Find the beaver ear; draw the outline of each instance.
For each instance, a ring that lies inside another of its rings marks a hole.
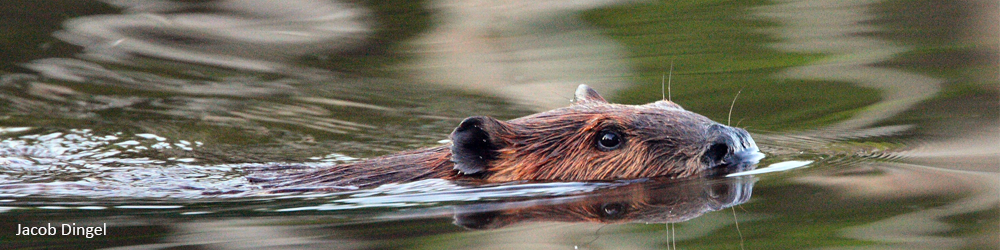
[[[511,132],[507,124],[490,117],[482,116],[476,116],[467,118],[452,132],[450,137],[452,141],[451,152],[451,161],[455,163],[454,169],[458,170],[465,175],[470,175],[480,173],[484,171],[488,168],[488,162],[496,158],[496,151],[505,146],[503,137],[509,135]]]
[[[578,105],[588,103],[608,103],[599,93],[588,86],[584,84],[580,84],[577,89],[575,93],[575,98],[573,102],[574,105]]]

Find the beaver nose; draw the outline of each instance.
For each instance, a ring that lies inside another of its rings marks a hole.
[[[727,126],[719,124],[714,124],[709,127],[708,132],[709,138],[713,138],[710,145],[704,155],[704,159],[709,169],[721,174],[725,174],[748,170],[751,170],[764,156],[759,150],[752,138],[746,130]]]

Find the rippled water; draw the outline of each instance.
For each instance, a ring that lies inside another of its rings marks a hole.
[[[791,249],[995,249],[1000,248],[1000,82],[997,3],[988,1],[691,1],[669,2],[583,1],[579,2],[401,1],[370,3],[319,1],[7,1],[0,5],[3,25],[0,71],[0,248],[314,248]],[[712,179],[593,182],[480,184],[430,180],[330,193],[269,193],[244,178],[275,163],[314,168],[444,143],[450,131],[465,117],[479,115],[508,119],[567,105],[577,84],[589,84],[613,102],[637,104],[668,98],[714,120],[748,129],[766,156],[750,174]],[[20,227],[46,230],[51,225],[58,235],[21,235]],[[86,227],[101,227],[105,234],[86,236]],[[80,229],[79,234],[62,235],[63,227]]]

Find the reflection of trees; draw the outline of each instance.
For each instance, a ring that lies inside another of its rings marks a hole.
[[[545,110],[564,106],[569,97],[561,94],[563,89],[571,89],[580,84],[587,84],[600,90],[610,92],[620,89],[629,84],[622,76],[628,76],[631,70],[622,58],[626,53],[620,45],[578,19],[577,12],[622,4],[629,1],[469,1],[439,0],[428,3],[436,11],[437,25],[414,41],[413,46],[417,56],[412,63],[406,66],[419,81],[505,98],[538,110]]]
[[[885,67],[879,65],[910,49],[876,37],[856,35],[878,31],[882,29],[870,23],[876,17],[867,9],[877,1],[839,2],[809,1],[784,1],[779,3],[756,9],[756,15],[772,19],[781,23],[780,29],[770,31],[782,40],[772,45],[776,49],[796,53],[817,53],[832,54],[826,60],[787,69],[778,75],[778,78],[844,82],[879,90],[883,99],[851,117],[826,129],[834,131],[850,131],[867,127],[912,108],[915,105],[932,97],[938,93],[943,80],[917,73]],[[823,138],[828,132],[812,134]]]
[[[838,200],[844,205],[831,205],[815,211],[819,213],[853,210],[868,219],[861,223],[840,229],[839,233],[849,238],[901,247],[910,247],[914,249],[947,249],[973,245],[980,241],[984,242],[997,234],[987,235],[970,234],[959,237],[941,237],[944,232],[953,232],[958,226],[946,222],[966,216],[982,216],[1000,208],[1000,183],[995,182],[1000,177],[997,173],[966,171],[955,171],[910,164],[889,162],[883,163],[845,164],[809,175],[796,177],[793,181],[807,185],[833,190],[835,196],[797,200],[800,205],[789,204],[789,207],[809,205],[820,202],[815,200]],[[899,200],[921,200],[907,203],[911,206],[928,206],[921,209],[903,209],[899,207]],[[962,226],[972,228],[986,225]],[[865,204],[863,209],[857,204]],[[869,213],[861,212],[869,209]]]
[[[87,15],[63,21],[63,29],[52,34],[64,42],[82,47],[84,52],[72,58],[47,58],[34,60],[23,65],[38,72],[41,77],[28,76],[2,84],[8,94],[0,94],[0,99],[9,100],[20,110],[56,110],[51,117],[93,116],[92,112],[126,111],[125,115],[141,115],[146,119],[126,118],[124,123],[131,125],[135,121],[150,120],[149,116],[164,115],[226,124],[258,130],[266,129],[251,123],[262,122],[285,124],[333,133],[344,133],[369,127],[360,123],[330,117],[329,107],[378,107],[321,96],[307,96],[302,99],[286,101],[288,96],[299,96],[313,81],[328,82],[331,75],[328,71],[297,66],[296,62],[314,54],[331,54],[355,48],[371,33],[372,17],[365,8],[346,3],[326,1],[297,1],[291,2],[264,0],[194,2],[149,0],[145,1],[109,1],[121,9],[122,14]],[[150,132],[161,129],[162,124],[144,125]],[[290,75],[312,78],[308,80],[280,75]],[[250,70],[234,72],[226,69]],[[58,85],[70,83],[69,87]]]
[[[325,1],[287,1],[256,0],[252,1],[213,1],[201,3],[185,3],[170,1],[141,1],[119,2],[125,13],[118,15],[99,15],[74,18],[64,23],[65,30],[58,32],[54,35],[62,40],[85,48],[86,54],[81,56],[94,60],[114,62],[130,61],[135,55],[232,68],[271,72],[286,68],[281,62],[288,61],[313,52],[345,49],[356,44],[370,32],[366,10],[344,3]]]

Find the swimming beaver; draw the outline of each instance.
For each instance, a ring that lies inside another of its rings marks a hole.
[[[371,187],[387,183],[412,181],[431,178],[482,180],[488,182],[503,182],[521,180],[544,181],[571,181],[629,179],[649,177],[671,177],[678,178],[705,175],[718,175],[740,171],[750,168],[763,156],[746,130],[718,124],[701,115],[685,110],[673,102],[664,100],[644,105],[610,104],[595,91],[586,85],[579,85],[571,106],[502,122],[487,116],[466,117],[451,134],[449,145],[403,152],[314,171],[284,175],[274,178],[250,177],[251,182],[260,183],[266,188],[289,188],[293,190],[315,190]]]

